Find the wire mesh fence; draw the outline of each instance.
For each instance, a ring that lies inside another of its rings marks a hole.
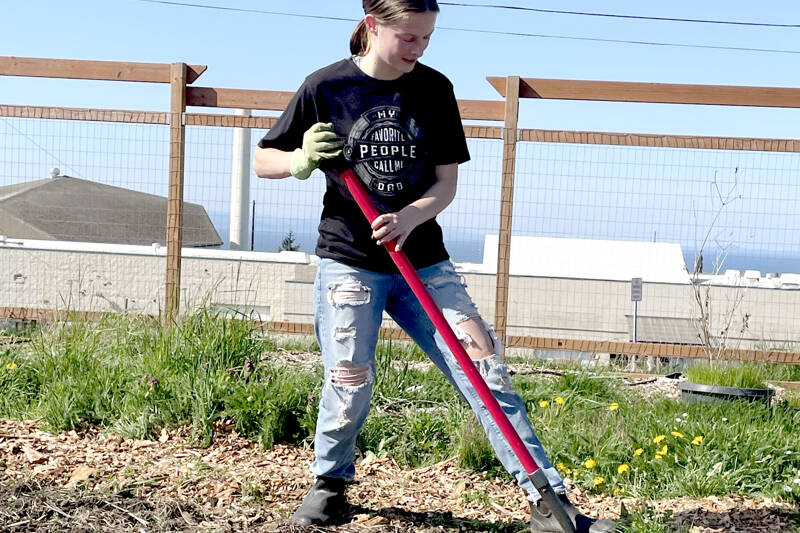
[[[800,336],[800,222],[800,153],[786,152],[596,145],[567,142],[519,142],[517,146],[508,335],[683,344],[698,344],[704,327],[714,335],[746,348],[797,350]],[[126,119],[100,113],[87,120],[22,118],[7,110],[0,120],[0,232],[5,236],[0,262],[4,283],[2,308],[72,307],[87,311],[162,311],[164,281],[163,262],[168,184],[169,132],[165,114]],[[228,251],[235,130],[229,126],[186,126],[184,197],[184,247],[220,249],[210,255],[190,254],[182,280],[183,299],[240,309],[258,307],[261,318],[309,323],[313,264],[305,257],[246,256]],[[492,319],[498,243],[503,140],[470,138],[471,161],[460,167],[457,199],[438,217],[453,261],[457,262],[485,318]],[[286,248],[313,254],[325,180],[318,171],[308,181],[259,179],[250,171],[247,250],[270,254]],[[644,279],[642,301],[633,307],[630,291],[631,278]],[[139,248],[65,248],[64,241]],[[250,131],[251,151],[266,129]],[[52,167],[58,167],[60,177],[50,177]]]
[[[517,334],[622,340],[633,340],[634,319],[639,327],[637,340],[700,345],[702,329],[732,345],[765,349],[790,345],[800,340],[800,312],[784,313],[790,300],[797,304],[800,263],[800,218],[798,214],[800,153],[526,142],[517,146],[511,273],[536,278],[518,282],[518,297],[512,301],[512,330]],[[643,298],[636,306],[631,302],[630,283],[634,277],[644,280]]]
[[[800,155],[792,153],[684,149],[544,143],[521,143],[518,148],[517,175],[515,233],[549,236],[679,243],[691,260],[703,248],[706,272],[712,267],[780,272],[795,268],[800,251],[800,215],[797,211],[797,200],[800,187],[795,178],[800,170]]]
[[[313,254],[317,241],[317,229],[322,209],[322,200],[325,190],[324,175],[319,171],[314,172],[311,179],[303,181],[291,179],[274,180],[260,179],[251,170],[248,212],[250,217],[248,231],[252,231],[252,238],[248,243],[254,251],[277,252],[291,232],[292,244],[300,251]],[[482,262],[485,234],[497,234],[499,211],[499,181],[497,165],[502,153],[502,144],[499,140],[469,139],[469,146],[472,159],[459,169],[459,192],[455,200],[438,218],[443,227],[448,248],[453,260],[460,262]],[[203,205],[220,234],[226,248],[229,242],[228,233],[230,218],[231,173],[233,146],[233,129],[229,127],[203,127],[193,126],[186,129],[186,175],[184,185],[184,200]],[[268,130],[253,129],[251,133],[251,154],[259,140]]]
[[[168,130],[164,125],[142,124],[126,122],[110,122],[8,117],[0,115],[0,186],[29,182],[50,177],[50,169],[59,168],[61,174],[150,194],[166,196],[167,191],[166,173],[168,153]]]

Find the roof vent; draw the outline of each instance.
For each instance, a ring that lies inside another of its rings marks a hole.
[[[56,167],[52,167],[49,172],[52,179],[59,177],[60,173],[60,169]]]
[[[761,277],[761,272],[756,270],[745,270],[744,275],[746,279],[758,281]]]

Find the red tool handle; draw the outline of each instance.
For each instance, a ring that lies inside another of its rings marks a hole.
[[[528,474],[530,475],[537,471],[539,467],[524,444],[468,355],[403,251],[395,251],[396,243],[392,240],[384,245],[404,278],[420,302],[426,313],[452,352],[460,366],[477,392]],[[342,175],[346,185],[370,224],[380,215],[363,186],[352,170],[348,169]]]
[[[507,417],[453,331],[403,251],[395,251],[396,243],[393,239],[384,245],[402,275],[420,302],[427,315],[443,338],[459,364],[523,466],[533,484],[565,533],[575,533],[575,526],[569,518],[561,502]],[[363,186],[352,170],[348,169],[341,176],[349,190],[370,224],[380,215]]]

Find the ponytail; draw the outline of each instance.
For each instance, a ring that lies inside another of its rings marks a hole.
[[[362,56],[367,52],[369,45],[369,36],[365,21],[362,18],[352,35],[350,41],[350,51],[352,55]]]
[[[397,19],[411,12],[425,12],[430,11],[439,12],[438,0],[362,0],[362,4],[365,14],[372,14],[379,22],[384,23]],[[369,48],[369,33],[364,20],[362,19],[351,36],[350,43],[350,54],[362,56],[366,54]]]

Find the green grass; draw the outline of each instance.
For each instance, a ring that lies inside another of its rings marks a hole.
[[[7,346],[0,353],[0,418],[41,418],[52,432],[98,426],[126,437],[155,438],[163,427],[191,426],[198,444],[211,443],[216,420],[230,420],[242,434],[268,448],[281,441],[296,444],[312,442],[323,372],[318,362],[310,371],[282,365],[283,350],[311,351],[317,347],[308,339],[281,341],[253,329],[248,320],[225,320],[201,310],[168,329],[150,320],[124,315],[108,317],[95,324],[80,322],[64,323],[31,333],[28,342]],[[741,494],[800,503],[800,412],[788,401],[768,407],[760,403],[685,404],[665,398],[645,399],[604,372],[566,366],[561,375],[515,374],[511,380],[528,408],[529,416],[553,464],[576,485],[586,491],[646,499]],[[474,416],[437,368],[418,364],[427,358],[413,344],[385,341],[378,345],[372,410],[357,441],[360,455],[370,451],[407,467],[425,466],[456,456],[461,467],[509,478],[497,460]],[[628,532],[674,531],[671,519],[643,508],[632,510]],[[753,364],[728,368],[742,376],[763,375]],[[762,371],[771,377],[783,370],[772,364]]]
[[[776,379],[774,370],[770,371],[763,365],[751,363],[737,364],[719,362],[712,365],[701,363],[695,363],[686,368],[685,374],[688,381],[699,384],[733,387],[750,388],[765,388],[767,379]]]
[[[628,511],[627,515],[621,522],[619,529],[620,533],[689,533],[691,530],[691,524],[685,524],[674,520],[671,512],[661,513],[657,512],[643,504],[642,506]]]
[[[202,311],[185,318],[174,328],[165,328],[146,319],[126,315],[110,316],[95,324],[80,322],[62,323],[34,334],[30,342],[6,351],[0,381],[0,416],[15,418],[41,418],[52,431],[79,429],[98,424],[126,437],[143,438],[156,436],[161,427],[191,424],[198,444],[209,444],[213,436],[212,425],[218,419],[233,418],[245,434],[270,445],[277,440],[299,441],[307,437],[307,429],[300,432],[286,429],[294,424],[302,427],[313,414],[308,406],[308,397],[318,395],[317,377],[266,366],[259,358],[271,341],[255,333],[247,320],[224,320]]]
[[[782,364],[767,364],[763,366],[766,378],[767,380],[782,381],[800,381],[800,365]]]
[[[785,398],[786,406],[790,408],[796,409],[800,409],[800,392],[789,392]]]

